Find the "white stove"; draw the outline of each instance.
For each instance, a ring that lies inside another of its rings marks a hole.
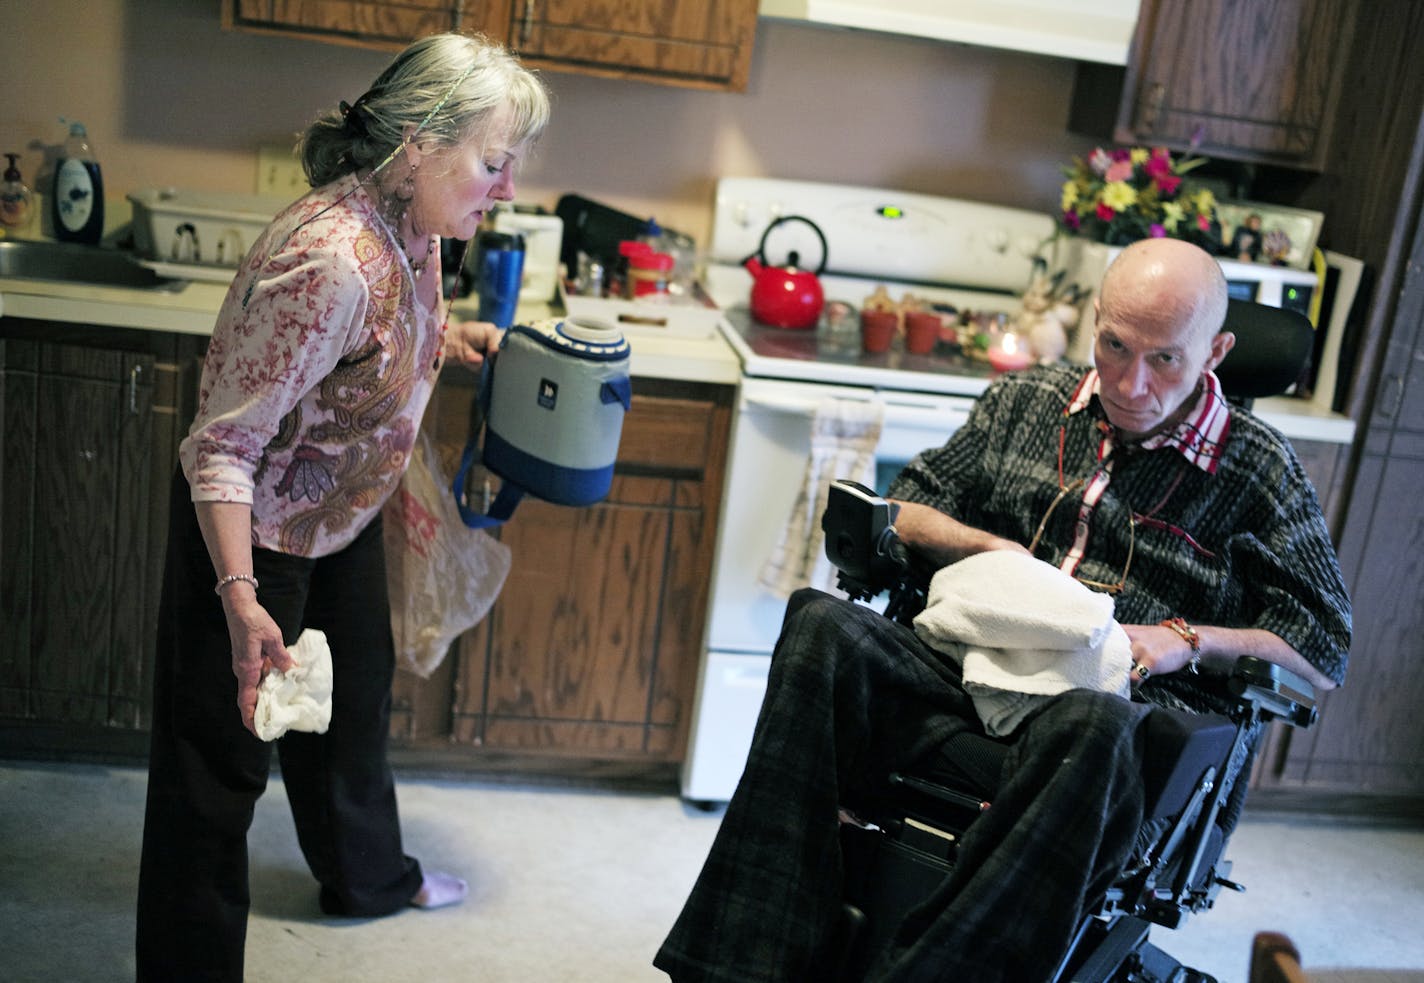
[[[825,272],[820,278],[827,303],[841,301],[857,311],[871,293],[881,288],[896,302],[908,293],[938,306],[984,313],[1016,312],[1038,255],[1053,263],[1056,246],[1054,219],[1044,213],[891,190],[761,178],[725,178],[718,183],[709,261],[705,279],[708,293],[727,314],[722,330],[742,360],[745,376],[977,396],[987,383],[988,368],[943,347],[926,356],[909,355],[897,346],[882,355],[864,355],[857,346],[831,345],[820,332],[778,329],[755,323],[746,308],[753,277],[740,264],[757,252],[769,224],[791,214],[811,220],[825,236]],[[765,257],[770,265],[782,265],[793,250],[802,258],[802,268],[815,269],[823,255],[821,243],[806,223],[790,222],[776,227],[766,238]]]
[[[816,330],[787,330],[755,323],[746,308],[753,279],[741,262],[758,251],[765,229],[780,216],[797,215],[813,221],[826,238],[826,271],[820,278],[828,302],[840,301],[858,309],[879,286],[895,301],[909,292],[934,304],[988,313],[1017,311],[1032,274],[1034,257],[1053,247],[1054,220],[1047,214],[887,190],[767,179],[728,178],[719,182],[705,287],[724,313],[719,327],[740,360],[742,372],[718,536],[707,635],[682,790],[690,801],[720,801],[729,798],[740,775],[764,690],[769,657],[781,624],[786,599],[758,585],[758,575],[808,480],[813,420],[829,400],[879,404],[883,421],[875,459],[878,491],[918,451],[943,443],[964,420],[992,377],[988,366],[941,345],[930,355],[914,355],[898,348],[871,356],[852,346]],[[766,239],[765,260],[779,267],[795,249],[805,269],[820,266],[821,244],[809,226],[793,221],[776,227]]]

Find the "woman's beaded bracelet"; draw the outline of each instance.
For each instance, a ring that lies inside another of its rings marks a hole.
[[[250,583],[255,591],[259,586],[257,579],[252,574],[231,574],[222,577],[218,580],[214,588],[216,594],[221,595],[224,588],[235,582],[245,582]]]

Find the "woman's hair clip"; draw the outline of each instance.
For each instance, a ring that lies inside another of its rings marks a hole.
[[[338,104],[346,129],[356,136],[367,136],[367,127],[362,114],[364,108],[365,94],[357,99],[354,104],[349,104],[343,100]]]

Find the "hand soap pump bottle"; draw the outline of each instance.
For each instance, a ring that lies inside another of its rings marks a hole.
[[[69,134],[56,167],[50,209],[55,237],[62,241],[97,244],[103,235],[104,207],[101,173],[83,124],[75,122],[70,124]]]
[[[22,175],[17,166],[18,153],[5,153],[9,163],[3,174],[3,184],[0,184],[0,225],[12,228],[24,227],[29,222],[32,203],[32,193],[24,183]]]

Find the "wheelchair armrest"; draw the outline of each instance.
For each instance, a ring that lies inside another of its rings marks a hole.
[[[826,508],[821,518],[826,556],[838,570],[838,583],[854,599],[869,599],[888,589],[893,590],[904,580],[909,566],[908,554],[892,526],[899,507],[878,496],[872,489],[848,479],[836,479],[829,488]]]
[[[1226,682],[1227,690],[1254,712],[1266,718],[1279,718],[1294,726],[1308,727],[1314,724],[1318,713],[1313,686],[1300,676],[1283,667],[1256,657],[1244,656],[1239,658]]]

